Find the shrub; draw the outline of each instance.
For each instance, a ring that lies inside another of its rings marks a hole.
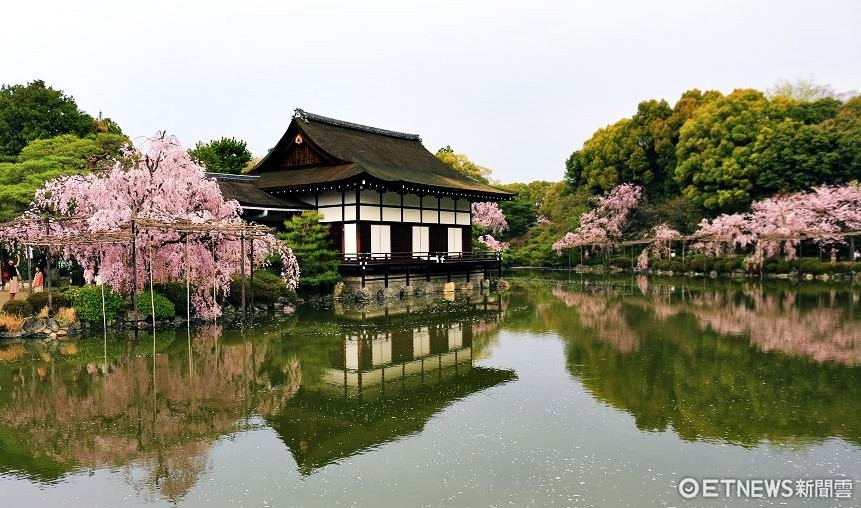
[[[280,297],[290,297],[294,294],[283,280],[279,276],[267,271],[256,271],[254,275],[254,291],[255,303],[270,304],[277,302]],[[235,276],[231,279],[229,301],[235,306],[241,305],[241,291],[243,280],[241,276]],[[250,290],[249,277],[245,278],[246,303],[250,305]]]
[[[63,324],[69,324],[77,322],[77,314],[74,308],[61,307],[57,311],[54,317],[57,322]]]
[[[8,314],[0,314],[0,331],[13,332],[20,331],[23,327],[26,317]]]
[[[144,291],[138,295],[137,299],[138,303],[138,311],[143,315],[148,317],[152,316],[153,310],[153,306],[155,311],[155,318],[160,319],[173,318],[176,314],[174,304],[165,296],[156,292],[152,294],[152,299],[150,291]]]
[[[816,259],[802,259],[799,264],[800,273],[818,275],[827,273],[833,270],[833,268],[829,262],[823,262]]]
[[[48,297],[49,293],[45,292],[40,293],[31,293],[26,300],[36,312],[48,306]],[[52,307],[55,309],[62,307],[71,307],[72,303],[65,293],[51,292]]]
[[[101,322],[103,318],[102,309],[102,287],[98,286],[84,286],[77,289],[74,293],[74,307],[79,318],[84,321],[93,322]],[[125,304],[123,298],[106,286],[104,289],[105,305],[105,315],[108,320],[114,320],[125,309]]]
[[[166,283],[155,284],[154,289],[157,293],[165,296],[174,306],[175,311],[184,315],[187,308],[187,291],[185,283],[177,282],[170,282]],[[147,301],[147,309],[150,305],[148,299]]]
[[[3,305],[3,312],[9,315],[21,317],[28,317],[34,314],[33,308],[26,300],[10,300]]]

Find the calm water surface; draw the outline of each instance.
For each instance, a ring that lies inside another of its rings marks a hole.
[[[404,305],[302,310],[299,315],[242,329],[212,325],[190,332],[143,334],[136,340],[97,336],[55,344],[0,342],[0,489],[2,506],[524,506],[858,506],[861,493],[861,289],[856,285],[650,280],[640,279],[555,281],[521,277],[509,294],[452,301],[417,300]],[[677,491],[678,482],[684,478],[852,479],[851,499],[684,500]]]

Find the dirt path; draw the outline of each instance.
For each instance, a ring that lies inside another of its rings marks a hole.
[[[30,293],[29,288],[29,282],[22,281],[19,285],[19,291],[16,295],[15,300],[26,300]],[[9,286],[7,282],[2,291],[0,291],[0,309],[9,299],[9,295],[8,290]]]

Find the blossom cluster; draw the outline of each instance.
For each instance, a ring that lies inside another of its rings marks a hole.
[[[621,239],[623,229],[627,221],[631,211],[639,201],[642,194],[642,188],[632,183],[626,183],[613,188],[607,195],[599,198],[594,209],[580,216],[580,225],[575,232],[569,232],[561,239],[554,243],[552,248],[560,255],[563,249],[581,245],[589,245],[604,246],[613,245]]]
[[[189,281],[196,288],[190,301],[199,317],[212,317],[220,313],[212,290],[229,293],[231,276],[253,265],[262,266],[272,250],[281,252],[284,280],[294,289],[298,283],[299,269],[291,250],[270,234],[245,238],[246,252],[254,252],[253,258],[241,256],[242,240],[230,232],[242,224],[240,205],[234,200],[225,200],[216,181],[206,177],[204,168],[192,161],[175,137],[162,135],[150,139],[138,150],[126,147],[121,158],[101,172],[59,178],[46,182],[36,193],[29,210],[12,225],[0,230],[0,240],[27,243],[48,236],[57,242],[65,259],[74,260],[82,266],[90,281],[97,277],[122,294],[129,294],[134,286],[140,291],[151,274],[154,282]],[[103,240],[111,234],[132,233],[135,241],[126,243]],[[157,224],[188,224],[207,227],[187,228],[153,226]]]
[[[722,215],[710,221],[704,218],[694,236],[700,239],[691,247],[708,255],[722,255],[733,251],[735,247],[746,247],[753,244],[754,251],[748,258],[749,263],[760,263],[763,259],[783,255],[787,259],[795,259],[801,239],[808,238],[820,245],[841,243],[843,233],[861,231],[861,187],[857,184],[847,184],[840,186],[821,186],[812,191],[775,196],[753,203],[748,214]]]
[[[492,235],[488,234],[486,235],[482,235],[477,238],[477,241],[483,244],[492,251],[499,252],[504,251],[509,249],[509,243],[496,240]]]
[[[491,202],[477,202],[472,204],[471,208],[472,212],[472,218],[474,223],[493,233],[498,234],[508,229],[507,221],[502,211],[499,207],[497,203]]]

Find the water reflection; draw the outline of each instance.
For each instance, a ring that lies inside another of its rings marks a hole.
[[[293,454],[302,473],[363,450],[420,430],[431,416],[459,398],[515,377],[512,371],[473,367],[474,353],[486,344],[499,322],[499,305],[486,311],[474,302],[445,303],[446,309],[432,306],[356,322],[351,316],[343,322],[309,317],[255,328],[253,334],[211,326],[197,330],[189,346],[184,333],[159,333],[155,338],[155,356],[152,342],[114,338],[104,351],[101,340],[80,340],[48,345],[33,341],[0,344],[0,472],[42,482],[53,482],[74,471],[114,467],[141,498],[162,498],[175,502],[183,498],[208,470],[210,447],[221,437],[265,424],[272,426]]]
[[[331,351],[329,364],[316,383],[304,383],[298,394],[290,401],[282,412],[267,421],[288,445],[302,472],[306,475],[317,468],[370,447],[420,431],[430,417],[459,398],[514,378],[512,371],[473,366],[474,330],[477,326],[469,320],[451,324],[439,324],[386,331],[366,331],[344,334],[337,350]]]
[[[317,492],[343,493],[338,503],[389,500],[393,483],[417,490],[414,504],[438,505],[463,490],[467,481],[473,493],[460,504],[528,504],[570,503],[574,495],[591,495],[595,505],[610,505],[606,492],[627,492],[629,505],[640,506],[661,496],[667,505],[679,500],[670,479],[686,466],[694,476],[716,473],[698,464],[739,466],[738,475],[792,474],[816,461],[817,476],[856,469],[861,433],[861,361],[859,357],[859,290],[858,286],[765,284],[706,281],[657,282],[641,279],[553,282],[524,278],[504,297],[481,295],[449,302],[418,298],[397,304],[314,310],[302,307],[296,315],[242,332],[213,326],[197,330],[189,343],[185,333],[159,333],[154,341],[92,338],[47,345],[36,341],[0,343],[0,478],[26,501],[88,488],[126,499],[203,505],[217,493],[225,506],[237,504],[225,484],[260,495],[247,503],[261,506],[265,489],[284,491],[276,504],[319,504]],[[769,468],[747,468],[754,458]]]
[[[851,287],[801,286],[706,282],[702,284],[658,283],[638,280],[554,284],[549,291],[529,288],[524,308],[533,310],[507,323],[525,325],[535,329],[552,329],[565,339],[568,369],[597,399],[633,414],[640,429],[660,431],[671,429],[686,440],[715,440],[750,446],[764,441],[799,443],[839,436],[861,445],[861,315],[858,311],[858,289]]]

